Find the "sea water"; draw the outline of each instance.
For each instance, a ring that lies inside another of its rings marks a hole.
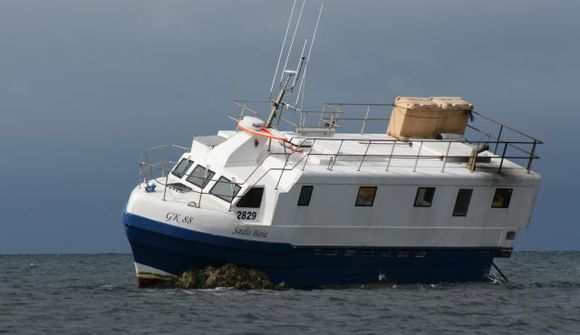
[[[388,285],[370,288],[262,291],[243,291],[228,289],[198,290],[168,289],[137,289],[131,254],[74,255],[0,255],[0,333],[19,334],[55,333],[62,334],[105,334],[116,333],[149,334],[169,333],[174,334],[379,334],[390,333],[413,334],[463,333],[478,334],[580,334],[580,252],[515,252],[511,258],[496,261],[510,281],[503,284],[481,283],[414,285]]]

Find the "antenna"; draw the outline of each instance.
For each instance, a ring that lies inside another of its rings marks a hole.
[[[270,128],[274,119],[277,115],[279,110],[285,106],[285,104],[283,101],[285,94],[292,91],[300,75],[306,59],[303,55],[300,60],[296,70],[286,70],[282,72],[282,79],[286,79],[281,82],[281,87],[276,99],[272,101],[272,106],[270,114],[263,127]]]
[[[312,39],[306,38],[303,45],[298,63],[295,70],[291,70],[287,68],[290,57],[292,53],[294,44],[304,9],[307,0],[301,0],[300,10],[296,20],[294,19],[297,0],[294,0],[290,17],[288,21],[284,38],[270,89],[269,98],[272,104],[270,115],[263,126],[270,129],[274,120],[283,109],[288,107],[297,110],[298,103],[301,99],[303,104],[304,98],[304,93],[303,89],[309,60],[317,33],[318,28],[323,8],[323,4],[321,4],[313,34]],[[272,100],[273,89],[276,79],[277,74],[280,69],[280,63],[285,49],[287,52],[282,70],[279,76],[280,89],[275,99]],[[294,107],[284,102],[284,98],[287,93],[291,93],[298,84],[299,88]],[[291,27],[293,28],[291,40],[287,50],[286,49],[286,43]]]
[[[295,25],[293,34],[288,51],[284,65],[283,69],[286,69],[288,64],[289,58],[292,51],[297,31],[301,21],[302,15],[304,8],[304,6],[307,0],[303,0],[299,14]],[[280,74],[280,79],[278,80],[282,81],[283,75],[283,73]]]
[[[323,2],[321,4],[314,30],[312,39],[309,48],[308,54],[306,58],[307,60],[305,65],[304,74],[301,80],[296,97],[295,106],[299,106],[300,99],[302,104],[301,108],[303,108],[304,100],[304,93],[303,88],[307,75],[308,66],[313,47],[317,34],[317,32],[322,13],[324,6]]]
[[[273,88],[275,83],[275,79],[277,75],[279,68],[280,63],[283,53],[291,24],[294,14],[296,3],[297,0],[294,0],[292,7],[291,12],[286,29],[282,45],[274,74],[273,76],[269,94],[269,99],[271,99]]]

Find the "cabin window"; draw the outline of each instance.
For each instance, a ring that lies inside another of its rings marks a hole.
[[[206,186],[215,174],[214,172],[200,165],[197,165],[192,172],[187,178],[186,180],[191,183],[201,188],[202,190]]]
[[[263,187],[253,187],[243,195],[236,205],[236,207],[251,208],[260,208],[264,189]]]
[[[472,193],[473,189],[460,189],[458,192],[454,209],[453,214],[453,216],[466,216],[468,211],[469,206]]]
[[[241,188],[239,185],[232,182],[228,179],[224,177],[220,177],[213,187],[211,189],[209,193],[227,202],[231,202],[240,190]]]
[[[358,206],[366,206],[368,207],[373,206],[374,201],[377,189],[377,187],[371,186],[361,186],[359,189],[357,196],[355,205]]]
[[[180,178],[182,178],[189,169],[193,163],[193,161],[184,158],[177,164],[172,172],[172,174]]]
[[[509,188],[499,188],[497,189],[496,189],[492,203],[492,208],[508,208],[510,203],[512,193],[513,189]]]
[[[299,197],[297,206],[309,206],[313,189],[313,186],[302,186],[301,191]]]
[[[435,188],[431,187],[420,187],[417,191],[415,200],[414,205],[416,207],[431,207],[435,191]]]

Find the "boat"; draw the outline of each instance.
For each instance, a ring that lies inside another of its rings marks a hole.
[[[242,267],[263,270],[275,284],[301,288],[380,283],[426,283],[484,281],[499,270],[493,260],[511,256],[518,233],[529,225],[541,178],[532,168],[541,141],[485,115],[460,97],[397,97],[390,103],[324,103],[320,110],[307,110],[299,103],[313,40],[305,43],[295,68],[288,71],[286,63],[279,72],[280,58],[274,78],[279,80],[278,93],[264,101],[233,101],[237,108],[234,130],[218,130],[217,135],[195,136],[190,146],[162,145],[146,150],[139,161],[139,181],[131,193],[123,215],[124,228],[131,247],[139,287],[147,287],[173,279],[188,270],[233,263]]]

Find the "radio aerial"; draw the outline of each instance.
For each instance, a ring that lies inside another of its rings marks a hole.
[[[268,118],[264,126],[271,129],[273,122],[276,117],[281,115],[282,110],[288,106],[291,106],[294,110],[298,109],[301,98],[301,92],[303,101],[303,87],[308,63],[312,50],[323,8],[323,4],[321,4],[316,23],[311,41],[307,37],[303,45],[300,57],[295,69],[287,69],[288,62],[291,55],[298,28],[299,28],[305,4],[308,0],[302,0],[297,18],[295,13],[296,5],[299,0],[294,0],[283,41],[270,89],[270,94],[271,110]],[[274,86],[280,67],[280,63],[285,50],[286,50],[286,56],[283,68],[280,73],[279,82],[279,90],[274,99],[272,95]],[[292,93],[294,89],[298,85],[298,92],[294,106],[289,105],[283,100],[287,95]],[[287,49],[286,44],[289,31],[293,28],[292,38]]]

